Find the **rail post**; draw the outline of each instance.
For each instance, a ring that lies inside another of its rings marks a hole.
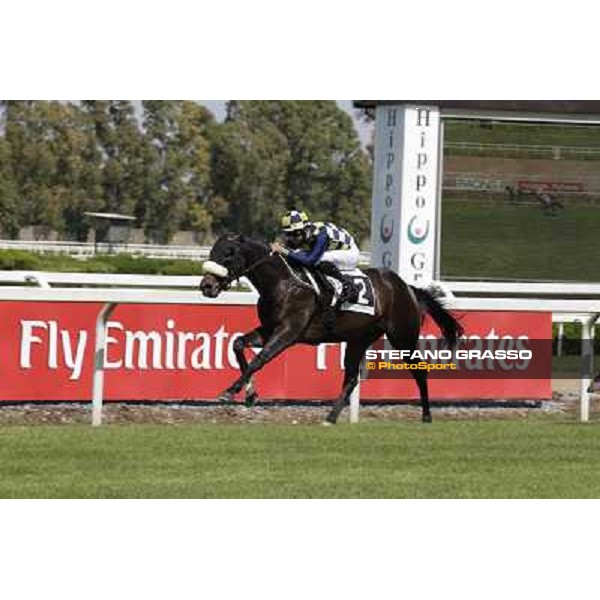
[[[557,356],[560,357],[562,356],[562,350],[564,335],[564,325],[561,321],[558,326],[557,352]]]
[[[582,320],[581,349],[581,377],[580,400],[580,418],[581,422],[588,422],[590,414],[590,393],[589,389],[591,385],[593,376],[594,350],[593,338],[594,338],[593,332],[596,322],[600,316],[600,314],[593,314],[590,318]]]
[[[359,372],[358,380],[356,385],[351,393],[349,402],[350,406],[350,415],[349,419],[350,423],[355,424],[359,422],[360,402],[360,394],[361,378]]]
[[[106,326],[108,318],[118,304],[116,303],[107,303],[102,308],[96,320],[94,359],[93,384],[92,395],[92,426],[96,427],[101,425],[102,421],[103,399],[104,375],[104,370],[106,351]]]

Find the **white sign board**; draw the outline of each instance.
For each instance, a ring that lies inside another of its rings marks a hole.
[[[372,265],[378,267],[387,267],[399,273],[401,277],[411,285],[426,286],[435,278],[438,194],[440,123],[440,112],[435,106],[379,105],[376,114],[375,163],[372,214]]]

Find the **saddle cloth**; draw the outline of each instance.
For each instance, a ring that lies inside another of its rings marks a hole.
[[[357,302],[352,303],[344,302],[339,309],[344,312],[353,312],[371,315],[375,315],[375,299],[373,286],[368,276],[358,268],[351,271],[343,271],[343,275],[350,278],[359,290]],[[330,302],[332,306],[336,304],[342,292],[342,285],[340,281],[330,276],[325,276],[334,292]],[[305,280],[308,281],[318,295],[324,294],[314,274],[304,266],[302,270]]]

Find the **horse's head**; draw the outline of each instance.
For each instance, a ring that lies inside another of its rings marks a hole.
[[[210,251],[209,260],[203,264],[204,276],[201,283],[200,288],[204,296],[214,298],[242,274],[247,267],[247,258],[244,250],[245,238],[241,235],[222,235],[215,243]]]

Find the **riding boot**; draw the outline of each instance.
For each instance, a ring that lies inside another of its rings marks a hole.
[[[347,277],[343,277],[342,281],[343,287],[342,292],[342,296],[340,299],[340,303],[347,302],[350,304],[354,304],[358,301],[359,291],[357,287],[351,279]]]
[[[338,300],[338,306],[345,302],[352,303],[356,303],[358,299],[359,290],[351,279],[345,276],[335,264],[328,261],[323,261],[318,264],[319,270],[323,273],[336,279],[342,283],[342,290],[340,298]]]
[[[329,303],[322,304],[323,323],[324,321],[325,330],[327,334],[331,334],[334,332],[336,320],[336,308]]]

